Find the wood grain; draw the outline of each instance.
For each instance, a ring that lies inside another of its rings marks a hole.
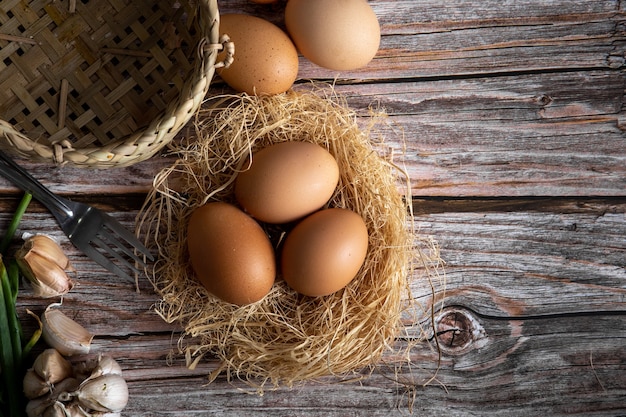
[[[33,202],[19,230],[45,232],[59,238],[77,270],[75,289],[63,299],[65,311],[95,334],[94,350],[109,353],[121,362],[132,395],[124,416],[384,416],[395,415],[496,416],[625,416],[626,408],[626,6],[619,0],[531,0],[434,2],[430,0],[370,0],[382,26],[381,48],[375,60],[363,70],[339,73],[320,68],[301,57],[298,88],[306,88],[310,80],[332,82],[365,127],[371,110],[384,110],[387,116],[374,129],[372,139],[376,152],[393,159],[408,176],[415,234],[437,242],[444,265],[438,281],[428,282],[418,267],[411,274],[411,290],[415,303],[394,349],[371,369],[258,393],[239,381],[222,376],[207,386],[207,374],[220,365],[209,357],[193,370],[186,369],[177,349],[180,325],[163,321],[153,310],[158,298],[145,278],[138,280],[139,287],[110,275],[73,248],[41,205]],[[175,157],[163,155],[125,169],[87,170],[20,161],[51,190],[98,206],[131,228],[156,172],[172,163]],[[220,12],[243,12],[265,17],[282,27],[283,1],[266,7],[242,0],[222,0]],[[18,311],[28,333],[35,328],[25,309],[40,314],[49,302],[33,298],[28,285],[22,282]],[[0,178],[0,231],[5,229],[21,193]],[[215,78],[210,95],[231,91]],[[194,134],[191,125],[178,138]]]
[[[585,416],[620,415],[625,395],[623,369],[624,355],[623,344],[624,330],[618,330],[603,339],[602,345],[584,329],[600,325],[615,328],[624,322],[621,317],[577,317],[542,320],[482,320],[486,339],[480,349],[443,355],[435,380],[423,386],[435,373],[437,359],[427,345],[414,347],[412,355],[415,362],[411,370],[381,365],[367,378],[358,383],[341,383],[334,380],[324,380],[291,389],[284,388],[257,395],[238,384],[230,385],[219,380],[213,387],[201,388],[203,380],[199,375],[180,378],[144,379],[141,370],[131,370],[126,373],[131,382],[133,400],[128,412],[151,416],[178,415],[206,416],[215,415],[239,416],[247,414],[277,416],[281,415],[360,416],[407,415],[410,403],[415,415],[508,415],[512,416],[539,415],[576,415]],[[154,396],[168,404],[167,411],[153,409]],[[182,389],[186,394],[184,399],[177,395]]]
[[[301,58],[300,78],[331,79],[337,78],[342,82],[361,82],[365,80],[458,76],[519,72],[606,68],[620,68],[623,64],[623,33],[620,25],[623,21],[623,5],[618,1],[591,1],[580,4],[560,0],[545,2],[540,0],[496,2],[485,2],[472,0],[438,4],[430,0],[406,1],[370,1],[381,23],[382,39],[379,54],[367,68],[356,71],[338,73],[320,68]],[[262,16],[283,27],[281,8],[270,8],[252,5],[243,1],[230,1],[221,3],[221,13],[250,13]]]
[[[626,77],[622,72],[600,71],[576,72],[570,73],[532,74],[513,77],[490,77],[486,78],[336,86],[336,90],[359,115],[365,125],[371,116],[370,108],[390,115],[373,127],[373,140],[381,142],[379,150],[382,155],[392,155],[395,162],[406,170],[411,181],[411,191],[414,196],[575,196],[620,196],[626,188],[626,137],[623,108]],[[154,172],[173,163],[173,158],[155,158],[128,168],[112,170],[94,170],[100,181],[94,182],[90,176],[81,175],[81,169],[64,166],[56,168],[26,163],[32,173],[58,192],[71,194],[90,193],[145,193],[151,186]],[[193,135],[192,130],[186,129],[182,134]],[[2,180],[0,189],[9,184]]]
[[[165,324],[151,309],[157,299],[146,280],[140,281],[141,293],[136,293],[134,286],[105,273],[70,247],[65,247],[79,269],[78,286],[64,300],[65,311],[96,334],[94,349],[114,355],[121,361],[132,392],[127,415],[243,415],[251,412],[260,415],[378,415],[413,405],[418,415],[459,408],[454,415],[489,414],[524,415],[532,411],[552,415],[601,415],[605,412],[623,410],[626,388],[624,339],[626,335],[626,237],[625,202],[590,201],[585,204],[509,200],[507,213],[498,210],[503,206],[478,200],[470,209],[460,205],[464,200],[428,202],[434,214],[418,213],[414,219],[420,235],[436,237],[445,261],[446,283],[436,282],[435,326],[443,355],[439,358],[433,341],[434,329],[427,312],[416,311],[419,321],[407,324],[406,335],[399,339],[396,352],[403,352],[410,341],[413,365],[409,370],[396,354],[389,354],[367,379],[352,383],[330,378],[291,389],[284,388],[259,395],[241,393],[251,388],[221,378],[205,387],[207,374],[219,365],[209,360],[193,371],[185,369],[183,358],[177,352],[178,326]],[[470,317],[478,329],[438,327],[440,318],[452,312]],[[417,272],[412,285],[414,296],[426,310],[432,305],[430,287]],[[55,233],[53,220],[45,212],[28,214],[22,227],[35,227]],[[39,313],[45,306],[28,296],[29,288],[22,288],[21,305]],[[458,338],[472,333],[460,349],[448,334],[452,333]],[[118,217],[126,224],[132,225],[132,211]]]

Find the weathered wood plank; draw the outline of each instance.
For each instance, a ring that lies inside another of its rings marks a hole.
[[[412,367],[394,368],[403,364],[396,355],[389,355],[369,379],[338,384],[334,379],[266,392],[263,396],[244,394],[240,382],[231,386],[223,377],[206,387],[206,375],[218,365],[210,360],[191,372],[184,367],[184,360],[176,352],[177,326],[164,323],[150,308],[157,299],[143,280],[141,294],[136,294],[133,285],[108,276],[72,248],[65,246],[80,272],[80,285],[65,298],[65,310],[97,335],[93,346],[117,357],[122,364],[131,390],[131,401],[124,415],[246,416],[263,415],[386,415],[399,409],[407,412],[408,397],[415,394],[415,414],[450,412],[454,415],[599,415],[616,415],[625,411],[626,373],[623,341],[626,336],[626,221],[626,202],[619,200],[559,200],[539,199],[475,200],[463,208],[464,198],[450,201],[428,200],[426,207],[417,199],[415,222],[420,234],[436,237],[446,264],[446,296],[436,307],[446,307],[435,315],[442,351],[440,362],[432,343],[416,341],[411,350]],[[23,228],[38,228],[59,235],[50,216],[36,207],[26,215]],[[407,339],[399,339],[399,353],[415,334],[434,333],[426,316],[407,329]],[[30,298],[25,287],[19,306],[40,312],[47,303]],[[459,319],[444,326],[440,318],[450,312],[472,318],[473,332]],[[414,294],[420,301],[431,296],[427,284],[415,281],[413,285]],[[132,224],[133,210],[115,215],[125,224]],[[8,219],[7,211],[2,209],[1,223]],[[437,369],[436,379],[424,386]]]
[[[415,203],[415,225],[418,235],[434,237],[441,248],[441,255],[446,263],[446,305],[459,304],[486,315],[505,317],[518,317],[551,314],[625,310],[626,274],[626,204],[622,201],[613,202],[573,201],[568,204],[526,201],[508,201],[508,209],[523,208],[517,211],[501,212],[498,205],[477,203],[454,212],[465,201],[447,202],[429,201],[427,214],[418,199]],[[104,305],[113,298],[117,301],[102,311],[95,307],[81,310],[81,316],[93,322],[99,332],[110,335],[136,331],[143,332],[166,331],[172,327],[159,328],[159,318],[150,316],[149,309],[156,299],[147,280],[140,281],[141,294],[135,294],[135,286],[105,272],[70,245],[49,213],[36,211],[27,213],[22,224],[22,231],[49,233],[60,240],[77,268],[77,286],[65,299],[69,307],[88,298],[94,306]],[[137,210],[113,214],[125,225],[132,227]],[[429,296],[429,287],[418,281],[414,289],[418,298]],[[25,298],[24,303],[38,305],[38,301]],[[8,216],[0,224],[8,222]]]
[[[579,329],[588,329],[598,322],[594,319],[554,320],[553,325],[529,322],[484,323],[488,337],[494,338],[478,351],[457,356],[445,353],[436,380],[425,387],[418,386],[414,406],[415,415],[437,414],[456,415],[588,415],[617,414],[624,411],[624,355],[622,347],[623,331],[605,338],[602,345]],[[224,393],[219,390],[219,408],[226,404],[238,404],[229,412],[233,415],[276,413],[312,409],[321,411],[326,415],[383,415],[398,409],[406,414],[408,397],[404,395],[403,388],[388,380],[395,377],[390,369],[381,368],[378,373],[360,383],[312,385],[293,391],[283,389],[276,393],[269,392],[260,398],[255,397],[239,402],[241,395],[234,391],[232,400],[223,401]],[[424,370],[399,375],[400,380],[422,383],[432,376],[435,358],[425,346],[420,346],[415,359],[422,359],[413,366]],[[602,323],[614,326],[624,325],[624,319],[618,319]],[[544,333],[547,328],[554,331],[550,334]]]
[[[334,79],[349,82],[361,80],[457,76],[511,72],[567,70],[586,68],[618,68],[624,65],[624,34],[620,26],[624,19],[624,9],[619,1],[595,1],[579,2],[530,0],[521,2],[467,1],[437,4],[427,0],[411,1],[370,1],[381,23],[382,40],[379,53],[367,68],[354,71],[336,72],[321,68],[301,58],[299,78]],[[284,28],[282,7],[257,6],[241,0],[221,3],[221,13],[247,13],[263,17]]]
[[[439,413],[450,409],[460,415],[619,415],[626,410],[625,351],[623,347],[626,319],[624,315],[608,316],[583,315],[570,317],[548,317],[541,319],[503,320],[475,317],[482,333],[464,349],[454,350],[442,344],[443,353],[437,377],[430,388],[417,390],[417,415],[427,412]],[[408,374],[418,383],[429,375],[428,371],[413,371]],[[461,336],[469,329],[460,327],[456,336]],[[613,329],[608,334],[599,328]],[[435,398],[442,403],[434,404]],[[472,314],[461,309],[465,315]]]
[[[290,389],[266,390],[263,396],[257,395],[254,390],[239,382],[228,383],[223,376],[208,386],[206,376],[218,364],[208,361],[192,371],[185,368],[180,357],[169,358],[168,353],[175,348],[175,341],[165,335],[132,335],[125,339],[112,339],[106,344],[96,341],[96,346],[105,347],[118,358],[123,367],[131,395],[125,416],[163,416],[167,415],[194,416],[225,415],[229,416],[308,415],[342,416],[349,415],[382,416],[397,412],[407,415],[411,403],[416,415],[450,413],[455,416],[472,415],[494,415],[521,416],[542,414],[554,416],[577,415],[585,416],[618,415],[626,410],[626,360],[623,341],[626,336],[626,316],[587,316],[583,315],[514,320],[475,317],[481,335],[463,349],[457,350],[442,344],[442,357],[438,357],[431,344],[422,341],[412,346],[410,356],[413,362],[410,368],[397,361],[397,357],[390,356],[371,373],[364,372],[360,381],[350,381],[360,375],[346,376],[345,382],[335,378],[326,378]],[[457,336],[468,329],[458,328]],[[403,351],[402,341],[397,348]]]
[[[309,415],[340,416],[381,416],[396,412],[407,416],[410,404],[416,415],[445,415],[519,416],[534,415],[569,416],[573,415],[588,416],[620,415],[626,411],[626,359],[623,341],[626,336],[626,316],[579,316],[520,320],[477,319],[482,331],[480,338],[460,352],[443,346],[440,360],[427,342],[417,343],[411,350],[412,367],[395,367],[393,362],[382,364],[360,381],[344,382],[334,378],[328,378],[290,389],[266,390],[262,396],[241,383],[230,384],[223,377],[206,386],[206,374],[217,366],[209,362],[192,371],[183,368],[179,360],[166,368],[161,364],[168,359],[158,351],[169,348],[167,338],[150,336],[131,337],[124,343],[117,343],[117,355],[123,366],[131,396],[125,415],[132,416],[209,416],[214,415],[237,416]]]
[[[420,213],[420,202],[416,201],[415,229],[418,234],[425,237],[431,236],[438,242],[445,265],[445,284],[435,283],[438,291],[445,291],[445,299],[436,298],[445,305],[460,305],[484,315],[503,318],[598,312],[603,311],[608,313],[626,310],[626,202],[573,202],[569,205],[557,204],[550,206],[544,201],[534,204],[528,201],[517,202],[524,209],[508,212],[496,211],[489,205],[474,204],[471,211],[452,211],[459,205],[430,202],[434,214]],[[60,240],[78,271],[76,276],[77,286],[65,299],[66,307],[80,312],[81,318],[98,334],[119,336],[141,332],[165,332],[174,330],[175,326],[164,326],[151,309],[157,299],[146,279],[140,281],[140,294],[135,293],[135,283],[124,282],[103,270],[71,246],[59,230],[50,214],[36,211],[25,216],[21,231],[47,232]],[[414,295],[427,307],[430,303],[430,287],[417,270],[413,285]],[[122,223],[132,227],[136,211],[114,214]],[[29,298],[27,289],[21,301],[28,308],[41,310],[42,302]],[[515,202],[510,200],[508,209],[515,207]]]
[[[626,185],[626,137],[623,106],[626,76],[618,72],[586,72],[582,73],[550,74],[427,82],[405,83],[395,90],[391,86],[371,85],[358,88],[358,95],[348,88],[340,90],[347,95],[352,106],[359,109],[366,109],[368,104],[377,103],[391,115],[388,126],[381,126],[386,144],[396,157],[396,161],[406,169],[412,181],[412,193],[416,196],[502,196],[544,195],[557,196],[590,195],[622,195]],[[405,141],[397,140],[399,132],[405,132]]]
[[[566,213],[534,211],[504,212],[489,212],[425,214],[417,217],[417,232],[435,237],[441,248],[441,256],[445,262],[445,305],[460,305],[486,315],[497,317],[519,317],[557,314],[626,311],[626,206],[621,204],[613,211],[602,205],[583,213]]]
[[[406,169],[411,181],[413,196],[621,196],[626,188],[626,128],[624,107],[625,74],[617,71],[578,71],[569,73],[533,74],[522,76],[412,82],[397,84],[378,84],[337,86],[336,90],[361,117],[367,118],[371,107],[384,109],[389,115],[389,119],[375,127],[373,142],[384,140],[380,153],[393,153],[395,161]],[[67,166],[57,167],[25,162],[26,167],[55,191],[71,194],[89,193],[93,194],[108,193],[123,194],[147,192],[156,172],[174,161],[170,158],[156,158],[127,168],[89,171]],[[4,179],[0,179],[0,192],[12,189]],[[181,135],[194,134],[190,126]]]
[[[625,411],[626,379],[623,340],[626,335],[626,316],[583,316],[506,320],[477,317],[482,334],[471,344],[458,352],[444,344],[440,360],[430,344],[421,341],[412,347],[410,355],[413,362],[411,368],[394,362],[397,358],[391,357],[360,381],[344,382],[334,378],[327,378],[290,389],[268,390],[260,397],[249,387],[237,382],[230,384],[222,376],[209,386],[205,376],[218,365],[209,361],[192,371],[184,368],[180,357],[168,358],[170,351],[175,348],[175,341],[165,335],[141,335],[95,343],[119,359],[130,387],[131,399],[124,415],[133,416],[189,415],[194,416],[225,415],[229,416],[304,415],[322,415],[331,416],[358,415],[379,416],[400,410],[406,415],[410,400],[417,414],[450,412],[454,415],[495,415],[522,416],[539,413],[543,415],[618,415]]]

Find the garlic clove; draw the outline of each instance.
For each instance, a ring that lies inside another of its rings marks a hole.
[[[55,384],[73,375],[73,371],[71,363],[62,356],[60,352],[53,348],[48,348],[38,355],[33,364],[33,371],[48,384]]]
[[[80,387],[80,382],[77,378],[69,377],[56,384],[52,387],[51,392],[49,396],[52,399],[59,401],[66,401],[71,399],[72,393],[76,391]]]
[[[110,413],[120,412],[126,407],[129,398],[128,387],[125,380],[119,375],[111,374],[109,375],[103,375],[92,379],[88,379],[83,382],[77,391],[76,396],[80,405],[91,410],[96,411]]]
[[[36,235],[27,239],[16,255],[16,260],[22,273],[31,283],[36,296],[44,298],[48,298],[63,295],[70,291],[74,286],[73,282],[66,274],[65,270],[73,270],[69,264],[69,260],[60,247],[53,239],[45,235]]]
[[[43,234],[37,234],[25,237],[25,242],[22,247],[18,252],[30,252],[35,253],[55,264],[64,270],[74,271],[74,269],[71,265],[69,259],[65,254],[63,250],[57,242],[50,236]]]
[[[43,395],[50,391],[50,384],[45,381],[37,374],[33,368],[26,371],[23,381],[23,391],[26,398],[30,399],[34,399]]]
[[[54,304],[47,307],[41,318],[43,330],[43,337],[48,345],[58,350],[62,355],[69,356],[89,353],[91,342],[94,336],[90,333],[82,326],[57,309],[51,308],[57,305]]]
[[[118,362],[110,356],[101,354],[95,360],[89,360],[75,364],[74,369],[75,374],[80,376],[83,380],[89,378],[93,378],[107,374],[111,374],[122,375],[122,369]]]
[[[66,294],[73,288],[74,284],[64,271],[57,266],[35,256],[31,256],[27,255],[26,257],[17,261],[19,267],[24,276],[29,280],[32,286],[34,295],[41,298],[50,298]]]
[[[63,403],[56,401],[54,403],[47,407],[44,411],[42,415],[42,417],[69,417],[69,415]]]
[[[117,361],[110,356],[101,356],[98,361],[97,365],[93,370],[89,378],[94,378],[103,375],[122,375],[122,371],[121,367]]]
[[[28,417],[41,417],[43,413],[54,401],[46,397],[41,397],[34,399],[30,400],[27,404],[25,410]]]

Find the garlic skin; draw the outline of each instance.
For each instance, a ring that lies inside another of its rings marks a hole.
[[[73,371],[71,363],[60,354],[56,349],[51,348],[43,351],[35,360],[32,368],[37,375],[47,384],[56,384],[67,378],[73,376]]]
[[[25,277],[31,282],[35,296],[43,298],[49,298],[63,295],[69,292],[73,288],[74,284],[72,280],[67,276],[66,271],[74,271],[71,266],[67,257],[59,245],[50,236],[39,234],[27,238],[22,246],[18,251],[16,255],[16,260],[20,270]]]
[[[42,336],[46,343],[63,355],[69,356],[89,353],[92,339],[95,337],[82,326],[70,318],[58,309],[53,308],[59,304],[52,304],[46,308],[41,318],[43,331]]]
[[[100,376],[92,379],[90,378],[83,382],[75,394],[78,401],[81,406],[95,411],[110,413],[115,413],[120,412],[126,407],[129,397],[128,387],[125,380],[120,375],[111,374]]]
[[[88,414],[85,410],[81,409],[79,405],[76,403],[71,403],[65,406],[65,408],[67,413],[67,417],[86,417],[91,415],[92,414]]]
[[[95,411],[85,410],[77,403],[71,403],[66,406],[67,417],[121,417],[121,412],[101,412]]]

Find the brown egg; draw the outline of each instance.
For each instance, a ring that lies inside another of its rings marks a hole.
[[[260,221],[277,224],[290,222],[301,218],[323,207],[333,195],[339,179],[339,169],[335,159],[325,148],[310,142],[288,141],[268,146],[253,154],[250,167],[238,175],[235,184],[235,195],[237,200],[247,213]]]
[[[235,90],[251,94],[278,94],[286,91],[293,85],[298,73],[298,55],[294,45],[286,33],[269,21],[253,16],[238,14],[223,14],[220,19],[220,32],[228,35],[235,46],[234,62],[227,68],[222,69],[217,72],[225,82]]]
[[[289,0],[285,10],[285,22],[287,29],[299,51],[312,62],[323,67],[335,70],[353,70],[367,65],[377,53],[380,43],[380,26],[376,15],[366,0]]]
[[[190,260],[196,277],[209,292],[224,301],[238,305],[246,305],[260,300],[270,291],[276,275],[275,254],[269,239],[259,224],[235,206],[220,202],[213,202],[201,206],[194,210],[188,223],[187,238]]]
[[[366,226],[362,218],[356,213],[346,209],[332,208],[319,211],[303,219],[287,236],[284,243],[281,260],[281,271],[284,279],[291,288],[302,294],[315,297],[331,294],[343,288],[353,280],[363,264],[367,253],[368,245],[368,234]]]

